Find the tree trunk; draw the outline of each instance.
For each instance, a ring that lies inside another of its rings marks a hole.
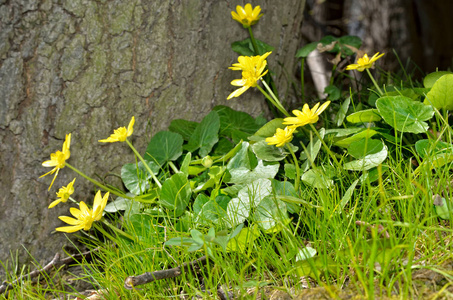
[[[94,186],[67,168],[62,169],[51,190],[47,191],[53,175],[37,179],[50,169],[41,166],[51,153],[61,149],[65,134],[72,133],[70,164],[90,175],[98,175],[102,180],[109,172],[118,173],[122,164],[135,161],[131,152],[125,144],[102,145],[96,141],[110,135],[115,128],[127,125],[133,115],[136,119],[132,141],[142,154],[151,136],[158,131],[167,128],[172,119],[180,118],[199,121],[216,105],[225,105],[257,115],[268,110],[262,98],[256,91],[248,91],[239,98],[227,102],[226,97],[235,89],[229,83],[241,74],[227,69],[238,57],[229,47],[232,42],[246,38],[248,34],[239,23],[232,20],[230,12],[243,1],[191,0],[182,1],[122,0],[0,0],[0,190],[0,216],[2,232],[0,236],[0,260],[8,259],[16,251],[23,255],[25,247],[39,262],[52,257],[67,242],[63,234],[53,232],[54,228],[64,224],[56,217],[69,214],[69,204],[63,204],[51,209],[46,208],[56,197],[55,192],[76,177],[74,198],[92,203]],[[268,60],[278,86],[288,82],[283,69],[291,74],[295,72],[295,52],[299,46],[304,0],[287,0],[283,6],[268,0],[252,3],[262,7],[264,15],[254,29],[255,37],[276,47]],[[288,95],[284,100],[290,102],[295,100]]]

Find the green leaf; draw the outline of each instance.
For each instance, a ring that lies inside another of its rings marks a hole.
[[[338,39],[342,54],[342,57],[350,56],[354,54],[354,51],[348,47],[346,45],[350,46],[354,48],[358,49],[362,46],[362,41],[359,37],[347,35],[348,36],[343,36]]]
[[[255,225],[255,226],[243,228],[241,230],[235,237],[228,242],[227,247],[227,251],[229,251],[245,253],[248,248],[252,248],[254,244],[254,241],[259,237],[260,233],[258,226]]]
[[[341,126],[341,125],[344,121],[344,119],[349,108],[350,102],[350,97],[347,97],[340,107],[340,108],[336,116],[336,122],[337,126]]]
[[[121,170],[121,177],[123,182],[126,187],[131,193],[135,195],[139,195],[143,193],[150,187],[149,182],[151,175],[146,169],[141,160],[138,165],[134,163],[124,164]],[[160,168],[155,162],[147,161],[147,163],[150,168],[155,174],[159,174]]]
[[[286,148],[284,147],[277,147],[274,145],[268,145],[268,143],[264,140],[262,140],[258,142],[251,145],[252,150],[256,156],[256,157],[265,161],[280,161],[284,159],[290,153],[284,149]]]
[[[364,110],[356,112],[351,114],[346,118],[348,122],[353,123],[368,123],[380,121],[382,119],[377,109],[366,109],[368,110]]]
[[[425,89],[426,88],[432,88],[437,80],[443,76],[445,75],[452,74],[453,74],[452,72],[448,71],[437,71],[439,72],[434,72],[429,74],[425,77],[423,81]]]
[[[245,56],[256,56],[252,43],[249,37],[246,40],[233,42],[231,45],[232,50],[240,55]],[[265,54],[266,52],[273,51],[274,49],[275,48],[257,39],[255,39],[257,46],[258,50],[258,54],[261,55]]]
[[[296,168],[294,164],[285,164],[284,166],[285,176],[289,178],[294,180],[296,177]]]
[[[317,48],[318,42],[313,42],[304,46],[297,51],[295,57],[300,58],[304,58],[308,57],[309,54]]]
[[[332,187],[334,183],[332,179],[334,175],[335,175],[333,170],[329,167],[319,167],[315,169],[311,169],[303,174],[301,178],[302,181],[306,184],[315,188],[322,189],[324,189]]]
[[[349,147],[351,143],[364,139],[369,139],[374,135],[378,133],[377,131],[368,128],[364,130],[361,128],[362,131],[347,138],[342,139],[335,142],[334,145],[347,148],[348,147]]]
[[[288,181],[280,181],[273,179],[271,180],[272,184],[272,187],[275,194],[275,195],[280,196],[285,196],[298,197],[298,195],[292,183]],[[286,203],[286,207],[288,212],[291,213],[299,213],[300,209],[301,208],[297,205],[293,203]]]
[[[311,140],[310,143],[306,146],[306,150],[302,151],[300,155],[300,160],[306,160],[302,165],[300,168],[301,172],[304,172],[308,170],[312,165],[312,164],[315,160],[321,148],[322,143],[317,136],[315,139],[311,134],[310,137]],[[323,139],[325,135],[325,130],[326,129],[322,128],[318,131],[320,137]]]
[[[272,185],[270,180],[264,179],[260,179],[248,184],[240,190],[237,197],[230,200],[227,207],[227,216],[231,227],[244,222],[249,216],[251,212],[261,201],[265,197],[272,193]]]
[[[259,141],[264,140],[268,137],[272,137],[276,132],[277,128],[279,128],[283,129],[287,126],[282,124],[283,123],[283,119],[279,118],[277,118],[270,121],[263,126],[259,129],[256,132],[253,136],[249,137],[249,140],[258,142]]]
[[[195,242],[192,238],[184,237],[176,237],[169,240],[164,243],[165,246],[175,246],[188,247],[194,244],[195,244]]]
[[[358,171],[368,170],[379,165],[387,158],[388,152],[387,147],[383,143],[382,141],[383,146],[382,150],[379,152],[372,154],[367,155],[361,159],[349,162],[345,164],[344,164],[343,168],[347,170]]]
[[[381,140],[367,139],[365,138],[358,141],[353,142],[349,145],[348,149],[348,153],[352,156],[357,159],[361,159],[368,155],[373,154],[380,152],[383,148],[383,144]]]
[[[416,142],[415,147],[416,150],[419,156],[423,159],[431,157],[435,155],[448,152],[453,153],[453,145],[451,144],[440,141],[424,139]]]
[[[232,133],[235,131],[239,131],[244,133],[248,136],[253,134],[259,129],[259,125],[258,125],[253,117],[248,114],[244,112],[234,110],[226,106],[219,105],[213,108],[213,111],[216,111],[218,114],[220,122],[220,134],[225,135],[232,137]]]
[[[131,205],[135,202],[134,200],[120,197],[117,197],[113,202],[109,202],[106,206],[104,210],[105,212],[114,213],[119,211],[126,210],[130,207],[133,206]],[[126,195],[133,197],[134,195],[129,193]]]
[[[327,135],[331,135],[334,137],[338,138],[350,135],[359,132],[363,131],[363,128],[345,128],[347,129],[340,128],[336,128],[334,129],[330,129],[326,130],[325,134]]]
[[[434,111],[432,107],[423,104],[419,102],[414,101],[409,98],[401,96],[380,97],[376,102],[376,106],[384,121],[399,131],[404,132],[419,133],[423,133],[427,131],[428,125],[424,122],[432,118],[434,114]]]
[[[288,217],[286,209],[286,205],[283,201],[276,199],[271,195],[263,198],[257,206],[253,215],[252,220],[257,223],[262,230],[267,233],[274,233],[280,231],[282,227],[288,224],[290,220]]]
[[[280,164],[278,163],[264,165],[263,160],[258,160],[257,166],[252,170],[242,167],[228,170],[232,178],[227,182],[231,183],[242,184],[246,184],[254,181],[261,178],[270,179],[274,178],[278,172]]]
[[[324,46],[331,45],[333,42],[338,41],[338,38],[334,37],[330,35],[327,35],[322,38],[321,39],[319,43],[323,44],[321,45]],[[329,52],[333,53],[337,53],[340,49],[338,45],[336,44],[332,50],[328,51]]]
[[[234,183],[239,184],[246,184],[260,178],[274,178],[278,171],[279,167],[279,163],[264,165],[264,162],[256,157],[253,153],[249,151],[249,143],[243,142],[240,149],[232,159],[228,162],[227,167],[228,171],[231,176],[226,182]]]
[[[149,143],[147,147],[144,159],[148,161],[153,161],[161,165],[169,161],[173,161],[179,158],[182,153],[182,149],[183,139],[181,135],[177,133],[166,131],[161,131],[156,133]]]
[[[189,175],[189,167],[191,160],[192,157],[191,152],[188,152],[185,157],[182,163],[181,164],[180,168],[180,172],[184,173],[186,176],[187,178]]]
[[[440,109],[453,110],[453,74],[449,74],[443,76],[436,81],[433,86],[430,92],[426,96],[424,103],[428,105],[429,104],[434,106],[435,108]]]
[[[341,93],[339,88],[334,85],[328,85],[326,88],[325,86],[324,93],[329,94],[328,99],[334,101],[340,99]]]
[[[184,212],[190,200],[190,197],[192,192],[188,181],[186,176],[182,173],[176,173],[164,182],[160,194],[160,203],[165,207],[169,209],[174,211],[172,216],[176,217],[181,216]]]
[[[235,145],[226,138],[221,136],[217,144],[215,145],[211,154],[214,156],[220,156],[224,155],[233,149]]]
[[[309,247],[304,247],[306,248],[300,249],[295,258],[296,262],[306,260],[313,257],[317,254],[317,250],[313,248]]]
[[[204,158],[211,151],[213,146],[218,142],[218,132],[220,127],[220,123],[219,116],[216,111],[211,111],[208,115],[204,117],[201,123],[197,126],[188,143],[186,148],[189,152],[193,152],[199,148],[199,155]]]
[[[193,208],[195,216],[195,222],[204,225],[210,225],[217,221],[220,218],[226,217],[226,211],[220,207],[220,205],[214,200],[209,199],[206,195],[199,194],[196,199],[194,203]]]
[[[437,214],[441,219],[448,220],[450,219],[452,213],[451,208],[452,203],[450,203],[450,208],[445,198],[441,197],[438,195],[435,196],[434,204],[435,210]]]
[[[188,141],[192,135],[195,129],[199,123],[182,119],[176,119],[171,122],[169,129],[172,132],[178,133],[182,136],[185,141]]]

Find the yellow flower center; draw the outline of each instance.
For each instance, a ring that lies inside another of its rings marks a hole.
[[[66,155],[62,152],[58,150],[54,153],[51,154],[51,160],[55,162],[56,162],[56,167],[60,169],[65,167]]]

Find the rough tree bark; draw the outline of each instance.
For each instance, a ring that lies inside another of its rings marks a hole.
[[[167,127],[172,119],[179,118],[199,121],[215,105],[223,104],[257,115],[266,110],[262,97],[254,91],[249,91],[238,99],[227,102],[226,97],[234,89],[229,82],[239,75],[227,69],[238,57],[230,48],[230,43],[248,37],[241,25],[231,19],[230,11],[243,1],[192,0],[176,1],[128,0],[0,0],[0,191],[0,219],[2,232],[0,236],[0,260],[8,259],[11,252],[19,251],[22,262],[25,247],[38,261],[53,257],[67,241],[62,233],[53,233],[54,228],[63,224],[56,217],[68,214],[68,204],[60,205],[50,210],[46,208],[55,198],[55,192],[76,177],[74,197],[92,203],[93,186],[66,168],[61,170],[50,192],[46,191],[52,178],[37,178],[50,169],[41,167],[41,163],[62,146],[65,134],[72,133],[70,163],[88,174],[103,176],[109,172],[118,172],[122,164],[133,161],[131,151],[122,144],[100,145],[97,140],[108,137],[114,128],[127,125],[132,115],[136,117],[133,140],[137,148],[143,152],[152,134]],[[269,0],[253,2],[261,6],[265,15],[254,28],[255,36],[276,47],[269,59],[269,64],[276,74],[277,83],[287,82],[283,69],[294,75],[295,62],[294,55],[299,45],[304,0],[287,0],[283,6]]]

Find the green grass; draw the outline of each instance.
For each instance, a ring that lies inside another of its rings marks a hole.
[[[255,242],[248,245],[244,253],[234,252],[224,253],[220,248],[213,252],[212,260],[203,268],[199,278],[192,273],[183,273],[180,277],[158,281],[130,291],[123,288],[124,279],[129,276],[171,268],[196,259],[205,254],[203,249],[189,254],[185,248],[163,246],[163,242],[175,233],[175,229],[170,227],[163,231],[151,227],[141,243],[132,243],[119,239],[117,245],[105,244],[94,262],[82,264],[88,276],[83,279],[91,282],[99,289],[106,290],[105,299],[148,299],[177,298],[182,291],[189,296],[201,295],[207,299],[215,295],[219,285],[241,297],[253,299],[266,287],[296,295],[304,289],[299,277],[305,274],[312,276],[316,284],[326,288],[331,297],[339,297],[341,289],[346,287],[364,298],[380,298],[395,295],[402,299],[417,298],[417,293],[411,279],[413,271],[422,268],[439,269],[439,265],[451,258],[452,238],[451,220],[440,220],[433,207],[432,195],[444,193],[446,197],[451,197],[450,185],[452,178],[449,165],[434,171],[423,171],[416,175],[411,161],[402,157],[403,149],[395,150],[382,167],[383,171],[376,181],[366,180],[358,185],[343,210],[339,209],[344,193],[362,173],[358,172],[347,174],[341,169],[336,174],[337,184],[331,189],[305,190],[304,201],[323,207],[322,210],[303,205],[299,217],[292,216],[294,221],[277,233],[262,234]],[[42,281],[17,284],[9,293],[10,299],[50,299],[48,295],[64,293],[61,286],[50,277],[42,277]],[[319,253],[315,258],[296,263],[295,256],[307,243]],[[447,285],[451,284],[452,270],[447,270]],[[390,238],[384,238],[378,231],[380,225]],[[10,272],[5,280],[12,281],[16,276]],[[450,141],[452,136],[443,136],[444,140]],[[328,162],[326,157],[318,166]],[[363,225],[357,225],[356,221],[361,221]]]

